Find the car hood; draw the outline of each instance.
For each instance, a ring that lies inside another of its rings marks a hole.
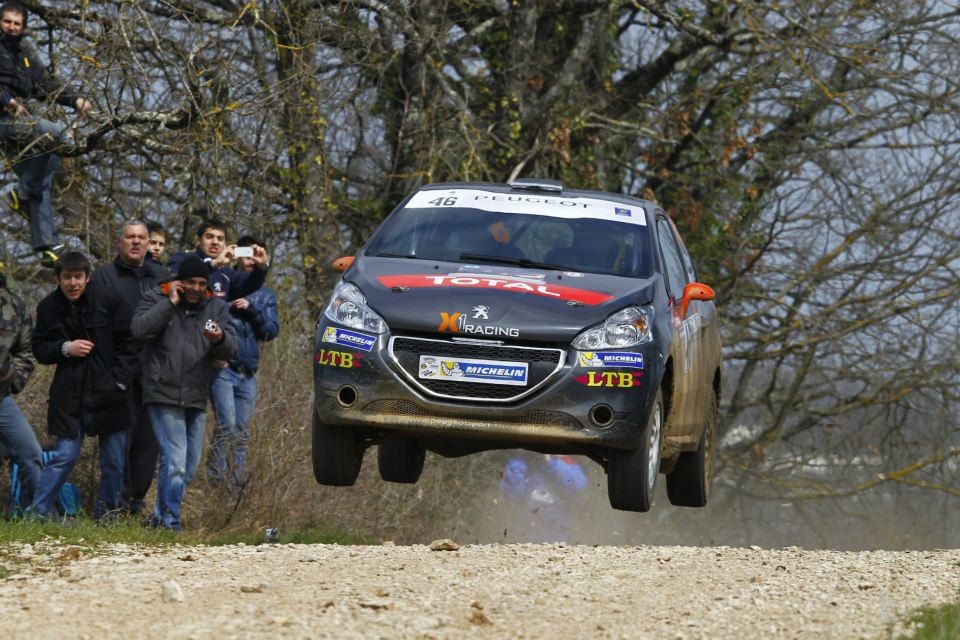
[[[506,265],[470,264],[373,257],[361,257],[345,275],[345,280],[359,287],[367,299],[369,306],[382,316],[394,333],[436,334],[440,337],[458,336],[467,338],[525,340],[541,342],[568,342],[586,328],[604,321],[611,314],[627,306],[649,304],[653,299],[655,279],[626,278],[597,274],[523,268]]]

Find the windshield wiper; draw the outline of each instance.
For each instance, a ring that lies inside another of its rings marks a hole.
[[[413,254],[399,254],[383,252],[381,253],[374,254],[374,257],[386,257],[390,258],[411,259],[415,259],[418,257]]]
[[[484,261],[502,264],[516,265],[521,267],[542,269],[575,271],[577,270],[570,267],[542,262],[529,260],[525,258],[515,258],[468,253],[464,253],[459,256],[459,260],[478,261]]]

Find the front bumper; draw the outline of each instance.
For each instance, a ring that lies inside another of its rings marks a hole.
[[[315,410],[325,424],[362,429],[371,434],[393,431],[416,436],[457,440],[494,440],[501,446],[543,445],[578,450],[592,446],[636,448],[663,370],[663,358],[653,343],[619,352],[618,364],[611,364],[610,352],[599,352],[592,358],[576,350],[499,345],[492,341],[468,341],[477,349],[465,353],[463,343],[437,338],[383,335],[349,340],[335,339],[353,333],[324,320],[318,327],[314,356]],[[487,385],[461,381],[452,385],[424,380],[418,377],[416,349],[440,358],[473,356],[473,361],[514,362],[533,360],[540,354],[556,353],[555,363],[529,363],[531,379],[523,386]]]

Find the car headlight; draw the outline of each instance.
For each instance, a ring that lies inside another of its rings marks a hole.
[[[324,311],[324,315],[331,320],[348,327],[378,333],[385,333],[388,329],[386,322],[366,304],[366,300],[363,294],[355,285],[340,281],[336,286],[330,301]]]
[[[592,351],[610,348],[620,348],[634,346],[652,341],[652,326],[654,318],[654,309],[650,306],[644,307],[629,307],[609,316],[603,324],[587,330],[576,337],[571,343],[573,347],[579,350]]]

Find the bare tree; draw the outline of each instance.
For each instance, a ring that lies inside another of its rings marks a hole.
[[[215,214],[262,235],[278,249],[275,273],[287,295],[316,311],[332,281],[329,260],[355,248],[406,192],[425,181],[493,180],[533,175],[561,178],[566,184],[654,197],[670,210],[691,246],[704,280],[715,287],[725,320],[726,378],[723,417],[744,436],[728,442],[728,462],[771,480],[769,457],[794,461],[812,452],[835,451],[837,464],[869,449],[872,471],[947,491],[949,462],[957,459],[958,303],[958,180],[957,9],[939,2],[835,2],[523,0],[378,0],[308,1],[160,0],[149,2],[32,3],[35,36],[62,74],[95,88],[100,116],[76,150],[62,187],[69,229],[90,245],[120,216],[160,218],[186,243],[200,215]],[[820,484],[797,493],[830,493]],[[853,473],[846,485],[864,486]]]

